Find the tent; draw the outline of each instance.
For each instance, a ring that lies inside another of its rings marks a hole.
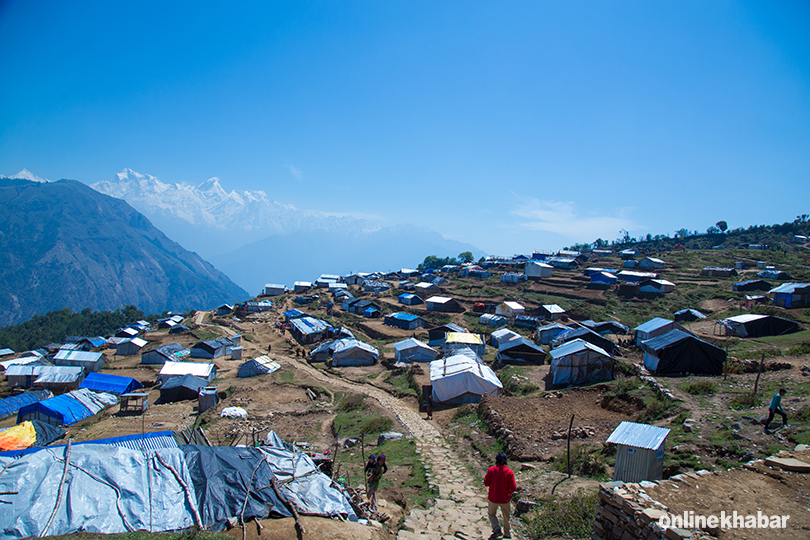
[[[509,324],[509,319],[503,316],[494,314],[484,313],[479,318],[478,323],[482,325],[487,325],[496,327],[500,327],[505,326]]]
[[[207,380],[191,375],[183,375],[169,378],[160,388],[160,402],[166,403],[192,399],[197,399],[198,395],[200,389],[205,387],[209,384]]]
[[[69,350],[61,350],[53,357],[53,364],[56,366],[74,366],[83,367],[86,373],[95,372],[100,370],[104,366],[105,362],[103,355],[99,352],[92,352]]]
[[[474,334],[466,332],[462,333],[458,332],[448,332],[445,340],[442,346],[442,350],[444,355],[463,348],[469,348],[480,357],[483,357],[485,353],[485,344],[480,334]]]
[[[575,339],[551,351],[551,362],[550,373],[553,385],[580,385],[612,380],[612,369],[615,361],[605,350],[589,342],[579,339]]]
[[[438,355],[438,352],[421,341],[414,338],[407,339],[394,344],[395,352],[395,361],[400,362],[429,362],[435,360]]]
[[[53,396],[51,392],[47,390],[32,390],[0,400],[0,420],[14,414],[22,407],[51,397]]]
[[[447,334],[452,332],[461,333],[467,332],[466,329],[454,323],[447,323],[447,324],[428,329],[429,345],[432,346],[441,346],[445,341]]]
[[[0,429],[0,451],[4,452],[8,451],[25,449],[31,447],[43,447],[64,436],[66,432],[59,427],[36,420],[31,421],[25,421],[10,428]]]
[[[415,294],[403,293],[398,296],[398,301],[403,304],[408,305],[415,305],[423,303],[423,301],[420,297]]]
[[[148,344],[148,341],[138,337],[136,337],[129,340],[119,343],[116,348],[116,355],[128,356],[137,354],[141,352],[142,348]]]
[[[163,383],[172,377],[182,375],[192,375],[204,379],[208,382],[212,381],[216,376],[217,369],[215,364],[211,363],[181,362],[166,361],[159,373],[158,379]]]
[[[188,445],[178,448],[158,448],[147,452],[126,447],[94,444],[84,444],[45,449],[24,455],[0,476],[0,492],[15,491],[14,504],[5,505],[0,515],[0,529],[3,539],[71,534],[80,531],[109,534],[136,531],[164,532],[195,528],[219,531],[226,529],[230,517],[241,516],[246,523],[271,517],[291,517],[291,511],[270,486],[274,478],[284,498],[293,503],[300,513],[357,522],[357,517],[346,497],[316,465],[308,454],[284,446],[240,447],[211,447]],[[345,522],[343,526],[350,531],[358,524]],[[6,466],[13,458],[6,457],[1,463]],[[64,469],[69,460],[71,467]]]
[[[561,333],[553,342],[555,347],[562,345],[562,344],[573,340],[580,339],[591,343],[602,349],[606,350],[609,354],[613,354],[616,348],[616,344],[610,340],[598,334],[592,330],[586,327],[581,327]]]
[[[544,364],[546,353],[542,348],[523,337],[518,338],[501,343],[498,348],[497,360],[502,364],[513,363],[521,364],[528,363]]]
[[[471,349],[465,348],[458,351],[452,356],[436,360],[430,363],[430,376],[433,397],[436,402],[469,403],[480,401],[481,396],[485,394],[499,395],[503,387],[499,379],[492,369],[485,365]]]
[[[19,409],[17,423],[29,420],[39,420],[48,424],[69,426],[79,421],[94,415],[100,411],[117,403],[119,399],[115,395],[103,392],[96,392],[86,389],[79,389],[67,393],[27,405]]]
[[[100,392],[109,392],[115,394],[122,394],[131,392],[137,389],[143,388],[142,384],[133,378],[101,373],[89,373],[78,387]]]
[[[707,317],[699,311],[692,309],[683,309],[674,313],[674,320],[677,322],[691,322],[700,319],[704,319]]]
[[[179,334],[183,333],[190,332],[190,328],[182,324],[177,323],[169,329],[169,334]]]
[[[416,315],[407,313],[397,312],[385,316],[384,323],[386,325],[394,326],[405,329],[416,329],[424,326],[424,320],[420,317]]]
[[[718,321],[724,326],[726,334],[741,337],[752,337],[773,336],[787,334],[799,331],[801,328],[797,322],[790,320],[768,315],[752,314],[743,314]]]
[[[188,356],[191,352],[182,345],[178,343],[168,343],[141,353],[141,364],[165,364],[166,361],[179,361]]]
[[[336,367],[343,366],[367,366],[374,365],[377,361],[379,357],[379,351],[374,347],[358,340],[350,338],[344,338],[334,342],[332,358],[332,366]]]
[[[673,329],[677,329],[689,332],[683,326],[672,320],[656,317],[634,328],[636,332],[636,343],[639,347],[642,342],[667,332]]]
[[[260,375],[272,373],[281,368],[279,364],[268,357],[264,355],[247,361],[239,366],[237,376],[241,378],[251,377]]]
[[[572,329],[571,328],[560,323],[552,323],[547,325],[539,327],[537,330],[537,340],[539,344],[548,345],[561,333]]]
[[[598,334],[603,336],[608,334],[623,335],[629,334],[630,330],[628,327],[616,321],[592,322],[587,324],[588,320],[581,323],[586,326]]]
[[[644,352],[644,364],[652,373],[661,374],[690,373],[708,375],[721,375],[727,354],[723,349],[708,343],[691,334],[674,329],[666,333],[642,342],[642,348]]]
[[[497,348],[503,343],[521,337],[520,334],[508,329],[503,328],[490,333],[490,345]]]
[[[519,315],[525,315],[525,307],[517,302],[510,301],[506,301],[496,307],[496,311],[495,314],[511,319]]]

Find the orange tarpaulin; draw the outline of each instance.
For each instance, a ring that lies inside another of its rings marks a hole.
[[[35,444],[37,439],[36,432],[33,423],[28,420],[22,423],[0,432],[0,451],[19,450],[28,448]]]

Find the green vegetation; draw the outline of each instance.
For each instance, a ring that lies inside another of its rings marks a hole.
[[[388,431],[393,427],[393,421],[389,418],[369,411],[362,395],[352,394],[343,398],[336,408],[339,412],[333,421],[334,433],[340,433],[340,438],[355,438],[361,435],[374,435]]]
[[[412,369],[393,370],[387,380],[387,381],[393,388],[395,397],[404,397],[411,396],[419,399],[421,395],[421,389],[414,377],[414,373]]]
[[[528,537],[535,540],[551,537],[569,536],[577,538],[589,537],[592,530],[596,510],[597,498],[597,493],[580,490],[569,496],[551,496],[538,500],[539,508],[524,518]]]
[[[607,480],[607,467],[605,461],[604,448],[597,446],[582,444],[576,446],[572,449],[570,459],[571,473],[577,476],[591,478],[599,480]],[[566,451],[561,451],[554,458],[551,464],[551,469],[564,473],[568,473],[568,460]]]
[[[499,378],[502,382],[505,391],[514,396],[525,396],[541,389],[531,382],[525,375],[528,369],[524,367],[506,366],[499,371]]]
[[[102,336],[108,336],[122,327],[142,319],[146,319],[152,322],[157,318],[153,315],[147,317],[135,306],[129,305],[111,312],[107,311],[95,312],[87,308],[78,313],[74,313],[69,309],[65,308],[42,315],[36,315],[26,322],[11,326],[0,328],[0,348],[7,347],[19,352],[38,348],[51,343],[60,343],[68,336],[81,336],[85,337]]]
[[[692,395],[705,395],[714,394],[717,390],[717,386],[714,382],[707,380],[699,380],[684,384],[682,389]]]
[[[729,407],[738,410],[745,410],[760,406],[762,401],[761,396],[750,393],[746,393],[742,394],[738,394],[729,401]]]

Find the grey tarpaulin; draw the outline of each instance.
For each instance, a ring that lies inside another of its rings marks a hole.
[[[222,531],[227,517],[239,517],[247,494],[248,481],[251,487],[244,515],[246,521],[254,517],[289,516],[289,511],[276,497],[269,480],[274,475],[284,494],[301,513],[328,516],[339,515],[353,521],[357,519],[349,503],[327,476],[317,471],[311,459],[303,453],[275,447],[202,447],[189,445],[178,448],[141,451],[106,445],[77,445],[71,447],[62,500],[47,535],[60,535],[78,531],[112,533],[142,530],[157,532],[182,529],[194,526],[198,514],[203,527]],[[0,540],[40,535],[53,510],[63,475],[67,447],[44,449],[17,459],[0,457],[0,471],[9,466],[0,477],[0,492],[19,492],[0,497],[7,502],[0,513]],[[176,471],[179,479],[161,461]]]

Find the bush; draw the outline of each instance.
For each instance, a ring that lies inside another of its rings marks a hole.
[[[570,462],[571,466],[571,474],[583,477],[596,478],[602,478],[607,472],[607,467],[603,460],[603,456],[598,448],[587,445],[579,445],[572,449]],[[567,473],[567,466],[566,451],[562,451],[555,456],[552,465],[552,469],[560,472]]]
[[[761,398],[752,394],[747,393],[745,394],[739,394],[730,400],[729,405],[732,409],[741,410],[749,409],[757,407],[761,404]]]
[[[361,410],[365,409],[364,396],[357,394],[352,394],[345,397],[340,403],[337,408],[339,410],[345,412],[349,412],[354,411]]]
[[[672,404],[666,404],[657,400],[649,404],[639,416],[636,421],[640,423],[651,423],[669,416],[673,413],[674,405]]]
[[[570,496],[562,497],[548,497],[538,501],[538,510],[525,519],[528,537],[534,540],[550,537],[569,536],[580,538],[590,537],[596,512],[597,493],[580,490]]]
[[[717,386],[714,382],[705,380],[695,381],[688,384],[684,389],[688,393],[692,395],[704,395],[713,394],[717,391]]]
[[[796,346],[792,347],[786,351],[786,355],[795,356],[806,355],[810,354],[810,341],[806,341]]]

